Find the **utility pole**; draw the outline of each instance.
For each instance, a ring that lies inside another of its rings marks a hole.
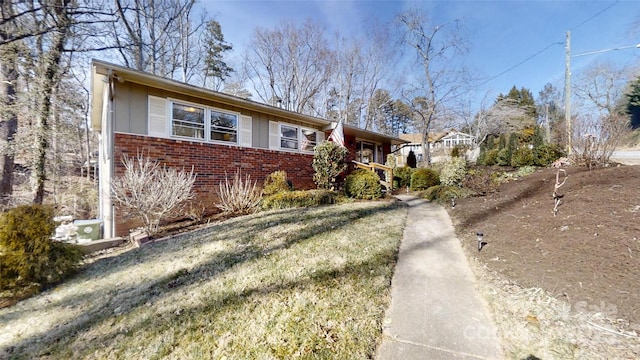
[[[571,117],[571,82],[570,78],[571,76],[570,61],[571,57],[570,52],[570,40],[571,36],[570,31],[567,31],[566,36],[566,51],[565,84],[565,117],[567,152],[568,155],[571,155],[572,151],[572,140]]]

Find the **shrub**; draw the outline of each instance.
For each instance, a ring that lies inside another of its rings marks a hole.
[[[527,147],[524,146],[517,149],[512,155],[511,162],[511,166],[516,167],[529,166],[533,165],[533,151]]]
[[[267,176],[264,182],[263,189],[263,194],[267,196],[275,194],[292,190],[290,184],[287,179],[287,173],[284,171],[275,171]]]
[[[464,158],[452,158],[444,165],[440,174],[440,184],[448,186],[461,186],[466,174],[466,162]]]
[[[184,205],[194,198],[192,188],[196,178],[193,169],[189,172],[164,167],[160,167],[159,163],[139,155],[134,159],[130,158],[125,155],[122,160],[125,170],[123,175],[113,180],[112,187],[112,194],[115,201],[126,216],[139,218],[143,223],[145,229],[151,234],[158,233],[160,221],[165,218],[181,215],[185,213]]]
[[[224,181],[219,184],[218,198],[220,202],[216,206],[224,212],[232,214],[246,214],[254,212],[258,209],[261,200],[262,194],[255,181],[251,182],[250,176],[248,174],[244,180],[239,169],[235,174],[231,182],[226,175]]]
[[[502,166],[509,166],[511,162],[510,161],[510,156],[511,154],[509,148],[506,147],[501,149],[497,152],[496,160],[496,164]]]
[[[82,258],[82,253],[78,246],[57,241],[51,239],[56,227],[53,217],[53,209],[47,206],[35,205],[23,205],[10,210],[0,217],[0,290],[15,290],[20,287],[34,287],[41,290],[45,285],[55,283],[63,280],[75,272]]]
[[[394,177],[398,182],[398,188],[405,188],[410,186],[411,182],[411,177],[413,173],[414,169],[408,166],[404,166],[406,167],[396,168],[394,171]]]
[[[565,156],[565,152],[560,148],[556,145],[546,144],[535,148],[533,152],[533,161],[534,165],[544,167],[551,165],[555,161],[561,157]]]
[[[406,163],[408,167],[412,168],[416,168],[417,164],[417,159],[415,153],[414,154],[413,150],[410,150],[407,156],[407,161]]]
[[[451,157],[459,157],[461,156],[460,154],[464,150],[457,146],[453,148],[452,147],[451,153]]]
[[[337,194],[333,191],[325,190],[310,190],[306,191],[293,191],[281,192],[265,197],[262,202],[262,208],[266,210],[271,209],[278,209],[302,207],[317,206],[331,204],[338,202]]]
[[[498,162],[498,156],[499,150],[497,149],[490,149],[485,152],[484,161],[484,165],[489,166],[496,165]]]
[[[362,169],[354,170],[350,175],[347,176],[345,183],[345,191],[347,196],[358,199],[373,199],[380,198],[382,194],[379,176],[374,172]]]
[[[347,168],[347,164],[344,162],[348,152],[346,148],[330,141],[325,141],[314,148],[314,156],[312,164],[314,171],[314,181],[320,189],[332,189],[334,188],[337,176]]]
[[[425,199],[442,203],[449,202],[453,198],[465,198],[473,195],[470,190],[455,186],[447,186],[442,184],[428,188],[422,195]]]
[[[424,190],[432,186],[440,184],[439,174],[435,170],[428,168],[420,168],[415,170],[411,176],[410,187],[412,191]]]
[[[497,191],[500,182],[496,180],[492,177],[490,172],[485,170],[470,170],[467,174],[463,183],[463,187],[467,188],[477,194],[484,195]]]

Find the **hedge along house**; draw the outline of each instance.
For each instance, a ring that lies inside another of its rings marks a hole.
[[[336,124],[327,120],[284,110],[280,108],[202,88],[93,59],[92,66],[92,95],[91,128],[100,134],[99,163],[99,211],[103,224],[105,238],[126,234],[129,228],[139,225],[124,220],[110,197],[111,179],[124,173],[123,156],[134,157],[141,154],[166,166],[189,170],[193,167],[197,176],[194,188],[197,200],[208,211],[214,211],[218,185],[228,177],[232,178],[238,169],[260,184],[272,171],[285,170],[296,189],[314,189],[312,162],[314,146],[324,140]],[[394,146],[403,143],[404,140],[344,125],[345,144],[349,150],[349,160],[383,162]]]

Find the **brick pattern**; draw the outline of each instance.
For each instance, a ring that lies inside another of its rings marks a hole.
[[[267,176],[274,171],[285,170],[296,190],[312,189],[316,187],[313,181],[312,154],[292,153],[262,149],[241,147],[181,140],[159,138],[121,133],[115,133],[114,172],[116,176],[123,174],[124,170],[121,160],[124,155],[131,157],[143,154],[169,167],[183,168],[189,170],[193,167],[197,177],[194,189],[200,199],[207,199],[211,201],[200,201],[210,211],[215,211],[214,201],[219,183],[224,180],[227,175],[230,179],[239,168],[243,175],[247,174],[261,186]],[[116,235],[125,235],[128,229],[135,225],[131,222],[126,222],[118,216],[116,222]]]

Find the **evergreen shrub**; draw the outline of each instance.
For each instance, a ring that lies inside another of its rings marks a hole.
[[[497,149],[490,149],[485,152],[484,160],[483,164],[487,166],[492,166],[497,164],[498,162],[498,156],[499,150]]]
[[[465,178],[466,172],[466,162],[464,158],[452,158],[446,162],[441,171],[440,176],[440,184],[448,186],[461,186]]]
[[[530,166],[534,164],[534,159],[532,150],[525,146],[517,149],[512,155],[511,162],[511,166],[515,167]]]
[[[396,188],[405,188],[411,185],[411,178],[413,173],[415,169],[408,166],[404,166],[406,167],[396,168],[394,171],[394,176],[395,178],[398,182],[398,187]]]
[[[287,173],[284,171],[275,171],[267,176],[264,182],[263,187],[263,195],[269,196],[280,192],[284,192],[292,190],[290,183],[287,179]]]
[[[551,165],[553,162],[562,157],[565,156],[565,152],[560,148],[556,145],[549,144],[545,144],[538,147],[534,148],[533,155],[533,164],[537,166],[545,167]]]
[[[467,189],[455,186],[449,186],[441,184],[429,188],[424,192],[422,196],[426,199],[432,201],[443,203],[448,203],[453,198],[459,199],[468,197],[474,194],[473,192]]]
[[[413,171],[411,178],[410,187],[412,191],[424,190],[432,186],[440,184],[440,176],[435,170],[428,168],[420,168]]]
[[[23,205],[10,210],[0,216],[0,290],[7,290],[11,291],[24,287],[34,287],[39,290],[47,285],[64,280],[76,271],[82,259],[82,253],[79,246],[52,240],[56,225],[53,219],[54,214],[52,207],[39,205]]]
[[[319,190],[294,191],[279,192],[264,198],[262,202],[262,208],[266,210],[273,209],[279,209],[303,207],[325,205],[339,202],[337,192],[326,190]]]
[[[382,192],[380,182],[380,177],[374,172],[362,169],[359,169],[354,171],[346,177],[345,184],[345,192],[347,196],[358,199],[376,199],[382,197]]]

